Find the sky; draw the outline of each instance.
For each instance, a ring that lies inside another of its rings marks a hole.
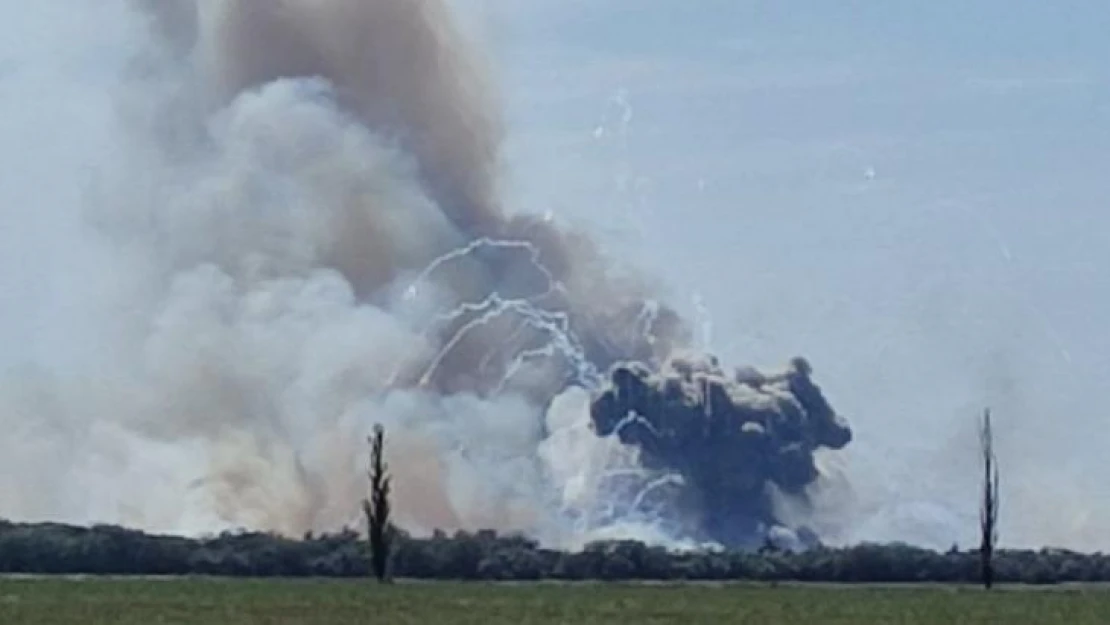
[[[796,354],[810,359],[822,388],[855,426],[857,440],[848,462],[861,531],[944,536],[942,519],[959,519],[972,528],[976,509],[975,421],[984,407],[994,408],[1005,499],[1013,514],[1003,525],[1003,542],[1042,536],[1051,541],[1104,544],[1098,525],[1110,522],[1100,394],[1110,355],[1110,299],[1103,284],[1110,261],[1110,180],[1102,173],[1110,153],[1110,44],[1105,39],[1110,7],[1098,2],[772,2],[660,1],[485,3],[487,28],[509,113],[508,184],[519,205],[589,224],[625,259],[660,278],[677,306],[708,312],[708,346],[730,363],[775,365]]]
[[[779,365],[798,354],[811,360],[817,381],[855,429],[857,439],[839,466],[851,488],[830,489],[828,505],[849,510],[857,535],[875,539],[924,536],[941,545],[954,518],[975,533],[975,418],[988,405],[995,410],[1004,499],[1002,543],[1046,542],[1105,548],[1110,505],[1100,392],[1110,360],[1110,296],[1103,285],[1110,259],[1110,181],[1102,172],[1110,154],[1110,7],[1101,2],[949,1],[756,2],[744,0],[454,0],[498,77],[507,123],[503,183],[510,208],[550,212],[594,232],[611,254],[660,281],[662,295],[703,322],[705,346],[731,364]],[[92,277],[67,260],[67,241],[56,229],[76,228],[81,215],[59,209],[96,190],[89,171],[110,145],[106,120],[116,104],[89,87],[123,68],[131,28],[118,1],[93,10],[82,0],[30,3],[0,0],[9,35],[0,40],[0,338],[7,347],[0,361],[9,366],[66,348],[52,339],[51,312],[78,304]]]

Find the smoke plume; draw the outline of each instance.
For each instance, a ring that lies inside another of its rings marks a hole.
[[[439,0],[132,0],[148,39],[120,93],[119,158],[104,164],[104,183],[88,202],[93,224],[117,274],[98,335],[109,345],[75,381],[33,373],[14,382],[22,394],[5,394],[7,419],[53,431],[26,435],[55,447],[31,452],[69,458],[66,470],[96,483],[96,501],[49,502],[34,483],[10,483],[15,514],[86,517],[182,532],[242,525],[290,533],[332,529],[357,520],[367,431],[381,421],[396,482],[398,522],[412,530],[488,527],[524,531],[562,545],[609,533],[646,532],[744,544],[776,524],[769,488],[800,497],[818,477],[812,454],[821,446],[841,448],[851,436],[810,380],[808,366],[798,360],[785,375],[725,375],[717,363],[678,356],[691,339],[684,320],[652,297],[651,282],[618,266],[583,233],[567,231],[549,219],[509,212],[497,199],[502,128],[491,76]]]

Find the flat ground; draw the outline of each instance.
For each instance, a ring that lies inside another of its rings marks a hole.
[[[1072,588],[1038,592],[1009,588],[987,594],[975,588],[935,587],[881,588],[877,587],[714,585],[623,585],[581,584],[488,585],[402,583],[382,588],[368,581],[242,581],[171,579],[112,580],[99,578],[12,579],[0,579],[0,623],[26,625],[131,625],[178,624],[233,625],[314,623],[319,625],[366,623],[406,624],[541,625],[701,624],[748,623],[761,625],[958,624],[1105,625],[1110,622],[1110,593],[1102,588]]]

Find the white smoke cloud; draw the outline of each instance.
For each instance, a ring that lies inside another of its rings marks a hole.
[[[385,424],[398,492],[397,520],[413,530],[489,527],[524,530],[553,541],[572,539],[556,513],[563,504],[557,481],[589,480],[581,467],[569,474],[559,437],[545,440],[543,405],[511,389],[548,389],[547,375],[522,373],[504,394],[484,396],[498,374],[472,370],[474,358],[502,344],[512,323],[467,335],[454,353],[441,354],[453,327],[438,317],[461,301],[480,299],[494,288],[536,282],[516,261],[499,261],[500,277],[464,257],[411,289],[412,282],[430,262],[474,236],[504,228],[540,228],[541,243],[560,256],[563,244],[553,232],[502,216],[495,198],[497,127],[476,69],[468,74],[466,49],[439,2],[282,2],[260,7],[249,0],[112,4],[113,31],[69,40],[51,12],[35,10],[41,29],[55,37],[48,49],[19,51],[32,63],[64,50],[103,56],[96,84],[70,85],[43,99],[31,83],[59,84],[89,68],[42,68],[47,75],[9,84],[23,99],[59,109],[96,91],[95,112],[54,119],[59,139],[25,138],[54,188],[17,184],[56,220],[32,226],[21,212],[4,215],[48,238],[52,249],[8,248],[29,274],[12,271],[4,277],[52,280],[57,294],[17,306],[16,316],[27,320],[63,301],[67,308],[49,315],[26,354],[9,354],[10,363],[33,362],[4,374],[0,421],[7,433],[0,462],[5,517],[114,522],[157,530],[193,533],[238,525],[280,531],[331,530],[358,521],[367,433],[374,422]],[[582,431],[589,414],[580,406],[558,426]],[[591,279],[580,280],[566,263],[556,278],[590,289]],[[65,19],[92,18],[88,8],[74,4]],[[572,443],[584,450],[604,443],[580,434]],[[38,130],[49,128],[45,113],[26,112]],[[434,362],[430,387],[411,382]],[[4,145],[13,151],[16,129],[8,129]],[[82,280],[57,280],[68,269]],[[519,326],[512,335],[533,346]]]

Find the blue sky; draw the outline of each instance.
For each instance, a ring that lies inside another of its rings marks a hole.
[[[699,296],[712,316],[711,348],[732,362],[774,365],[797,353],[811,358],[822,386],[857,428],[858,442],[850,461],[859,506],[889,533],[944,534],[943,523],[920,518],[926,509],[965,520],[974,515],[974,418],[984,405],[995,406],[1009,478],[1010,538],[1090,544],[1110,515],[1103,472],[1101,390],[1110,348],[1104,325],[1110,314],[1105,278],[1110,265],[1110,182],[1102,172],[1110,156],[1110,6],[1096,2],[839,2],[646,1],[509,3],[484,2],[486,34],[505,89],[510,125],[506,164],[513,201],[530,209],[549,210],[595,229],[615,253],[662,279],[675,303],[692,311]]]

